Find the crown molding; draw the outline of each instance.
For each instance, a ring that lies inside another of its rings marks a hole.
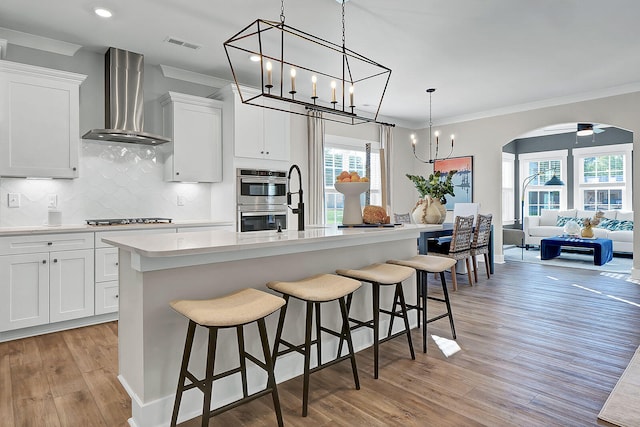
[[[159,66],[164,77],[171,78],[216,88],[221,88],[231,83],[231,81],[215,77],[186,70],[161,64]]]
[[[21,46],[50,52],[67,56],[73,56],[83,46],[75,44],[49,38],[0,27],[0,38],[6,39],[9,43]]]
[[[621,95],[640,91],[640,81],[628,84],[596,90],[584,93],[576,94],[516,105],[464,115],[447,117],[434,122],[434,124],[441,125],[451,124],[480,119],[509,114],[574,103]]]

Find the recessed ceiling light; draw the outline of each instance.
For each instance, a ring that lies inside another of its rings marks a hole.
[[[113,15],[111,11],[105,8],[98,7],[94,9],[95,14],[103,18],[109,18]]]
[[[260,56],[258,55],[251,55],[249,59],[253,62],[259,62],[260,60]]]

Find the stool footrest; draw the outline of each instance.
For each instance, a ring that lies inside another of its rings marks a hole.
[[[251,401],[273,392],[272,388],[267,388],[243,398],[240,400],[236,401],[210,411],[209,417],[213,417],[234,408]]]
[[[309,369],[310,374],[323,368],[330,366],[348,359],[351,359],[352,356],[350,354],[346,354],[330,361],[322,363],[321,365],[316,365],[318,366]],[[356,389],[359,389],[359,383],[356,387]]]

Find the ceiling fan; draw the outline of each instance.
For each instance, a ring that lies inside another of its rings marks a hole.
[[[605,129],[602,129],[598,127],[599,125],[591,123],[577,123],[577,130],[576,135],[579,136],[587,136],[592,135],[595,133],[600,133],[605,131]]]

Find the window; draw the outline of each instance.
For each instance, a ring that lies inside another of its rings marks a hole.
[[[519,155],[520,165],[520,179],[522,207],[522,216],[539,216],[542,209],[548,209],[559,210],[565,208],[567,204],[566,197],[567,199],[565,186],[545,186],[544,184],[555,175],[562,180],[566,180],[566,167],[568,150],[558,150],[556,151],[539,152]]]
[[[341,224],[343,211],[344,201],[343,195],[335,190],[334,185],[336,176],[344,170],[357,172],[361,176],[367,176],[366,169],[366,144],[371,144],[370,159],[370,205],[381,205],[381,192],[379,146],[378,142],[367,141],[330,135],[326,135],[325,139],[324,162],[324,174],[325,180],[324,184],[325,198],[325,220],[327,224]],[[366,206],[366,193],[362,193],[361,198],[361,205]]]
[[[607,210],[631,209],[631,161],[633,144],[616,144],[604,146],[574,149],[574,168],[577,175],[575,181],[577,183],[574,194],[575,204],[579,209],[592,211]]]
[[[515,220],[515,191],[514,187],[515,177],[515,155],[510,153],[502,153],[502,214],[503,224],[513,224]]]

